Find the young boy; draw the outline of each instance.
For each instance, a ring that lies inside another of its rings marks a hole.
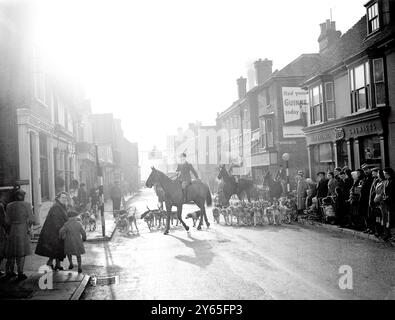
[[[74,268],[72,260],[73,255],[77,257],[78,268],[78,272],[82,274],[82,262],[81,255],[86,253],[85,252],[83,241],[86,241],[86,233],[81,223],[78,219],[79,213],[72,210],[68,212],[68,220],[59,231],[60,238],[64,240],[64,249],[69,261],[69,270],[72,270]]]

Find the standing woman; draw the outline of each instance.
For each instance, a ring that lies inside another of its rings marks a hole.
[[[15,194],[15,200],[7,205],[5,219],[9,229],[6,245],[6,254],[7,262],[6,266],[7,278],[11,278],[15,276],[14,270],[15,262],[16,262],[18,274],[16,279],[19,281],[24,280],[28,277],[23,272],[24,269],[25,257],[31,254],[29,231],[30,226],[34,224],[34,217],[31,204],[24,201],[25,193],[23,190],[17,190]]]
[[[68,201],[68,194],[65,192],[60,192],[57,196],[53,205],[49,211],[42,229],[38,242],[35,253],[41,256],[44,256],[49,258],[47,265],[56,270],[64,270],[59,263],[65,258],[64,249],[64,241],[59,238],[59,231],[68,219],[66,206]],[[53,265],[54,258],[56,261],[55,268]]]
[[[7,232],[6,233],[7,227],[5,218],[6,216],[6,203],[4,194],[2,193],[0,196],[0,267],[2,263],[2,261],[5,257],[5,250],[6,246]],[[4,274],[0,269],[0,276],[1,276],[5,275]]]
[[[384,186],[384,193],[383,220],[384,218],[383,224],[384,230],[383,239],[386,241],[390,240],[391,236],[391,230],[395,225],[394,221],[395,219],[395,180],[394,182],[395,176],[395,171],[391,168],[384,168],[384,175],[386,179]]]
[[[362,186],[363,182],[363,170],[359,169],[357,170],[352,172],[352,174],[354,181],[352,186],[350,190],[350,196],[349,200],[351,208],[351,225],[352,227],[356,227],[357,229],[361,229],[360,209],[361,191]]]
[[[375,193],[372,206],[373,206],[373,210],[375,214],[375,233],[374,233],[376,237],[381,237],[383,232],[383,220],[384,222],[383,216],[384,210],[383,212],[384,206],[384,186],[386,182],[384,174],[382,170],[379,170],[378,173],[377,182],[375,185]]]

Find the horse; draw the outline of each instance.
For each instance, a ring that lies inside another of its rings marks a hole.
[[[249,202],[251,201],[251,196],[253,192],[254,186],[252,180],[241,178],[236,182],[235,178],[229,174],[224,165],[220,165],[219,170],[218,179],[223,181],[223,189],[222,191],[224,195],[225,199],[225,203],[222,205],[229,205],[229,200],[235,193],[241,202],[243,199],[243,195],[246,195]]]
[[[187,232],[189,229],[182,218],[182,208],[184,201],[181,185],[178,181],[174,181],[162,172],[152,167],[152,171],[146,182],[146,187],[152,188],[154,184],[159,184],[164,191],[165,195],[165,202],[167,217],[166,227],[164,233],[166,236],[169,232],[170,226],[170,217],[173,205],[177,207],[177,217]],[[187,187],[187,202],[193,201],[198,206],[201,211],[200,221],[197,229],[201,230],[204,218],[208,229],[210,225],[206,214],[205,205],[206,201],[208,206],[212,206],[212,197],[208,185],[200,181],[194,181]]]
[[[274,198],[279,199],[281,196],[283,192],[282,186],[280,182],[279,181],[275,181],[272,177],[272,175],[270,171],[267,171],[266,175],[264,177],[263,181],[263,185],[268,186],[269,188],[269,199],[271,202]]]

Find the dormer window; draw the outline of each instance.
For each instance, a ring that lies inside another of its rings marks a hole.
[[[370,34],[374,32],[380,28],[379,17],[379,7],[377,1],[367,8],[368,32],[368,34]]]

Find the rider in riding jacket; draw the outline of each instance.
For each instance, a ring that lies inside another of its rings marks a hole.
[[[199,179],[198,174],[190,163],[186,161],[186,155],[187,154],[183,153],[180,156],[180,163],[177,168],[176,172],[178,173],[178,177],[177,178],[181,183],[181,184],[183,195],[184,202],[187,202],[187,197],[186,192],[187,186],[191,184],[192,177],[191,179],[191,171],[196,178],[197,179]]]

